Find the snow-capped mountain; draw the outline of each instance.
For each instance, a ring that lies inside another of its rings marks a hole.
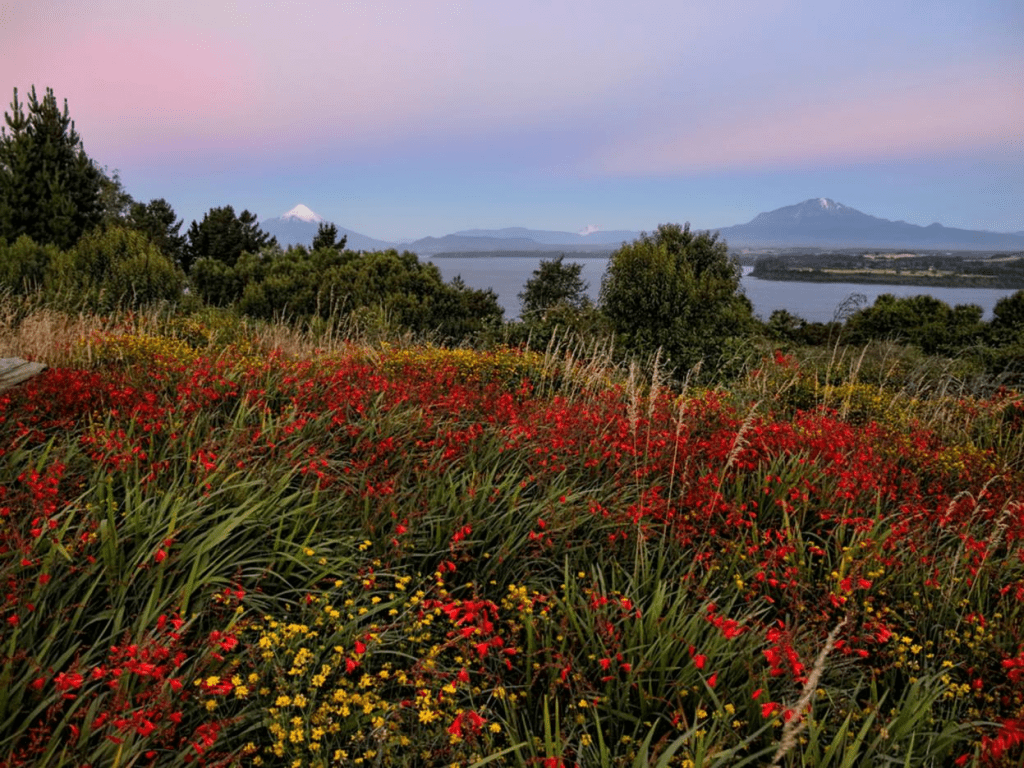
[[[945,227],[937,223],[924,227],[901,221],[893,221],[872,216],[827,198],[813,198],[803,202],[759,214],[748,223],[722,228],[718,231],[731,247],[763,247],[808,246],[830,248],[861,247],[883,247],[933,248],[956,250],[984,250],[1019,249],[1024,247],[1024,239],[1017,236]]]
[[[283,220],[295,220],[318,224],[324,221],[323,217],[313,211],[305,205],[300,203],[284,214],[280,218]]]
[[[276,237],[279,245],[283,248],[293,245],[311,246],[321,223],[326,223],[325,219],[307,206],[300,203],[281,216],[259,221],[262,230]],[[338,237],[347,236],[346,249],[361,251],[384,250],[395,247],[393,243],[377,240],[337,225]]]

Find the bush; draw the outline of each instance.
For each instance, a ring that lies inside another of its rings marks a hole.
[[[48,293],[54,298],[72,296],[79,302],[92,309],[107,311],[116,307],[139,307],[155,301],[174,301],[181,297],[184,277],[165,256],[141,233],[119,226],[96,230],[83,237],[72,250],[50,261],[46,279]]]
[[[419,261],[414,253],[393,251],[359,253],[326,247],[310,251],[301,246],[285,251],[265,251],[257,255],[244,253],[233,266],[210,259],[199,259],[192,268],[192,283],[205,301],[220,306],[233,306],[241,313],[261,319],[287,318],[291,320],[327,319],[354,312],[364,315],[367,309],[379,309],[394,325],[443,341],[458,341],[474,336],[501,322],[502,311],[493,292],[470,289],[458,279],[447,285],[436,266]]]
[[[692,233],[688,226],[660,225],[653,235],[642,234],[635,242],[624,245],[612,254],[601,288],[601,308],[627,350],[650,355],[660,347],[669,365],[679,373],[703,361],[706,370],[715,369],[753,328],[752,304],[740,291],[740,272],[737,264],[729,258],[726,244],[710,232]]]
[[[21,295],[33,293],[42,288],[46,272],[51,262],[61,253],[55,245],[40,245],[26,235],[22,235],[12,245],[4,245],[0,240],[0,290],[9,291],[14,294]]]

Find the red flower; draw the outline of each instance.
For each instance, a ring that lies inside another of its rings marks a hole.
[[[58,691],[64,691],[80,687],[84,680],[83,676],[78,673],[65,673],[61,672],[54,679],[54,683]]]

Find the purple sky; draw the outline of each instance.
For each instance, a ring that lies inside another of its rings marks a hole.
[[[1024,4],[1017,0],[874,0],[659,2],[524,0],[518,3],[375,0],[289,2],[36,0],[0,4],[0,86],[23,93],[33,84],[66,100],[90,157],[119,174],[135,199],[166,198],[187,223],[214,206],[230,204],[272,218],[301,202],[343,227],[390,241],[477,227],[525,226],[550,229],[649,229],[669,220],[706,228],[746,222],[760,212],[822,195],[883,218],[1003,231],[1024,231]]]

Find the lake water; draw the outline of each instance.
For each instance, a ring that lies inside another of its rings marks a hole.
[[[775,309],[785,309],[807,321],[826,322],[832,320],[838,307],[853,294],[865,295],[869,306],[880,295],[887,293],[901,297],[928,294],[952,306],[959,304],[975,304],[982,307],[986,319],[991,319],[993,307],[999,299],[1014,294],[1014,290],[978,288],[957,288],[841,283],[819,283],[763,280],[751,276],[752,267],[744,266],[741,285],[759,317],[766,320]],[[541,260],[555,258],[549,252],[533,257],[427,257],[431,262],[437,264],[446,282],[459,275],[472,288],[491,288],[497,293],[499,304],[504,308],[506,320],[518,317],[520,306],[518,296]],[[607,264],[607,257],[566,259],[567,263],[583,264],[582,277],[587,284],[590,297],[596,300]]]

